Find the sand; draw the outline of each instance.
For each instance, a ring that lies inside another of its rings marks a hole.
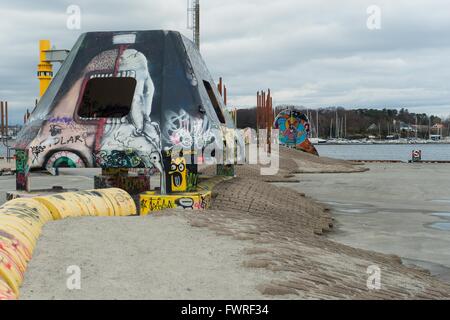
[[[244,247],[244,243],[217,236],[212,232],[192,228],[180,214],[163,216],[107,218],[70,219],[49,223],[45,228],[34,257],[29,266],[25,281],[21,290],[21,299],[199,299],[234,299],[238,298],[255,299],[263,298],[262,294],[256,290],[254,284],[269,278],[271,272],[266,270],[253,271],[241,267]],[[69,276],[66,272],[69,265],[78,265],[81,270],[81,290],[69,290],[65,284]]]

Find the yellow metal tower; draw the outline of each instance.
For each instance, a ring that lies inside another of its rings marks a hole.
[[[40,56],[40,60],[39,60],[37,76],[40,82],[40,97],[42,97],[49,85],[51,81],[53,76],[52,63],[46,60],[46,51],[50,50],[50,40],[40,40],[39,42]]]

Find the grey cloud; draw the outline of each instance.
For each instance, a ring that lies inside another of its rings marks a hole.
[[[289,0],[270,1],[266,0],[201,0],[202,14],[202,53],[211,71],[216,78],[223,75],[229,90],[231,103],[240,106],[254,106],[256,90],[271,87],[276,103],[293,103],[313,107],[340,105],[347,107],[405,107],[422,112],[427,111],[443,114],[450,114],[450,54],[450,12],[447,0],[348,0],[344,1],[324,0],[307,1]],[[0,99],[9,101],[15,121],[20,121],[24,110],[33,106],[38,90],[38,82],[35,76],[38,55],[37,48],[39,39],[48,38],[59,48],[70,48],[82,32],[102,30],[163,29],[178,30],[191,38],[191,31],[186,29],[186,0],[122,1],[105,0],[91,1],[84,0],[74,1],[12,1],[0,0],[0,28],[4,31],[0,35],[0,42],[8,48],[0,52]],[[75,31],[66,29],[66,7],[72,4],[80,5],[82,13],[82,29]],[[366,8],[374,3],[382,9],[382,30],[371,31],[366,28]]]

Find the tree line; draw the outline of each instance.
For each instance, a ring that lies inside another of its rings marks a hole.
[[[339,138],[358,139],[373,136],[378,138],[395,137],[409,137],[428,138],[430,134],[440,134],[445,137],[449,135],[450,117],[443,119],[437,116],[411,112],[406,108],[396,109],[370,109],[366,108],[352,109],[347,109],[340,107],[331,107],[316,109],[307,109],[306,107],[291,105],[278,105],[274,111],[276,116],[281,110],[288,108],[297,110],[306,114],[309,118],[313,137],[317,137],[317,126],[319,138]],[[237,114],[237,124],[238,128],[245,128],[247,127],[256,128],[256,108],[249,108],[247,109],[238,109]],[[433,126],[441,124],[443,128],[433,128]]]

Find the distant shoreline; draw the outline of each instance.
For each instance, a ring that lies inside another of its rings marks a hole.
[[[435,145],[450,144],[450,141],[434,142],[428,142],[424,141],[420,142],[415,141],[413,142],[392,142],[388,141],[384,141],[364,142],[354,142],[350,141],[346,142],[331,142],[317,143],[313,143],[313,145]]]

